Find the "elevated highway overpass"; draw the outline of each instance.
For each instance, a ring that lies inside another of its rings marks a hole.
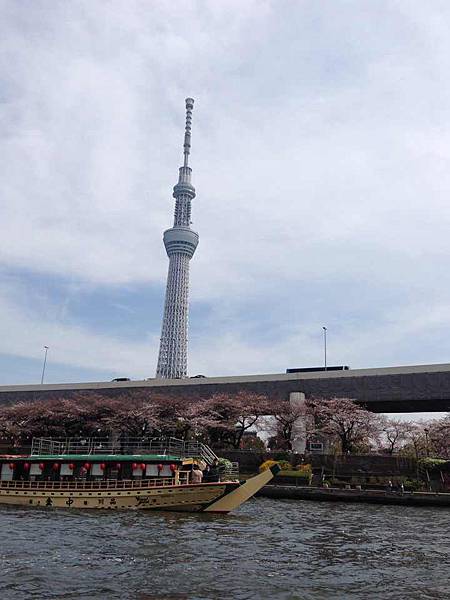
[[[343,397],[352,398],[374,412],[423,412],[450,411],[450,363],[439,364],[318,372],[195,378],[170,380],[152,379],[137,381],[104,382],[0,386],[0,404],[10,404],[18,402],[31,402],[39,399],[68,398],[78,395],[86,396],[99,394],[110,397],[127,396],[143,393],[184,397],[188,401],[201,397],[206,398],[216,393],[235,393],[239,391],[247,391],[266,395],[275,403],[288,398],[291,392],[303,392],[308,397]]]

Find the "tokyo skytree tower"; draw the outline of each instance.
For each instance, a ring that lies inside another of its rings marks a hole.
[[[187,376],[188,295],[189,291],[189,262],[195,252],[199,239],[199,235],[190,228],[191,220],[191,201],[195,196],[195,190],[191,182],[191,174],[192,170],[188,165],[191,142],[191,134],[192,114],[194,99],[186,98],[186,121],[184,141],[184,164],[179,169],[179,177],[178,182],[173,189],[173,196],[175,200],[174,226],[164,232],[163,239],[167,254],[169,258],[169,263],[161,338],[156,376],[158,378],[182,378]]]

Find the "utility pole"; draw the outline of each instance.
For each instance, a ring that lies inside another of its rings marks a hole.
[[[322,329],[323,329],[324,345],[324,370],[327,371],[327,327],[323,326]]]

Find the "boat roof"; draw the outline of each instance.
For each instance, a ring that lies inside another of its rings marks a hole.
[[[31,451],[26,456],[22,453],[14,456],[9,453],[0,455],[0,460],[17,460],[46,461],[50,460],[67,461],[123,461],[176,462],[186,464],[186,461],[201,461],[211,465],[217,457],[213,450],[198,440],[185,440],[169,437],[143,439],[139,438],[114,439],[113,438],[66,438],[62,439],[44,438],[32,438]]]
[[[142,454],[136,455],[122,455],[116,454],[112,455],[92,454],[83,455],[79,454],[50,455],[46,454],[44,455],[0,455],[0,460],[4,459],[9,461],[13,460],[18,461],[44,461],[51,460],[74,461],[86,461],[95,462],[99,461],[104,462],[108,461],[117,462],[122,461],[134,462],[138,461],[173,462],[181,462],[181,458],[171,455],[157,455],[153,454],[143,455]]]

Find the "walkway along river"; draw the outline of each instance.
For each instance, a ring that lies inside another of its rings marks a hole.
[[[274,484],[265,486],[259,491],[258,495],[263,497],[277,499],[295,499],[317,501],[326,501],[351,502],[408,506],[450,507],[450,493],[420,492],[388,492],[380,490],[372,490],[350,489],[303,486],[281,485]]]
[[[105,512],[0,507],[0,598],[5,600],[54,599],[123,600],[178,599],[281,599],[322,600],[331,599],[448,600],[450,551],[449,514],[448,509],[368,505],[257,498],[248,502],[235,513],[227,516],[202,514],[151,513],[132,511]]]

